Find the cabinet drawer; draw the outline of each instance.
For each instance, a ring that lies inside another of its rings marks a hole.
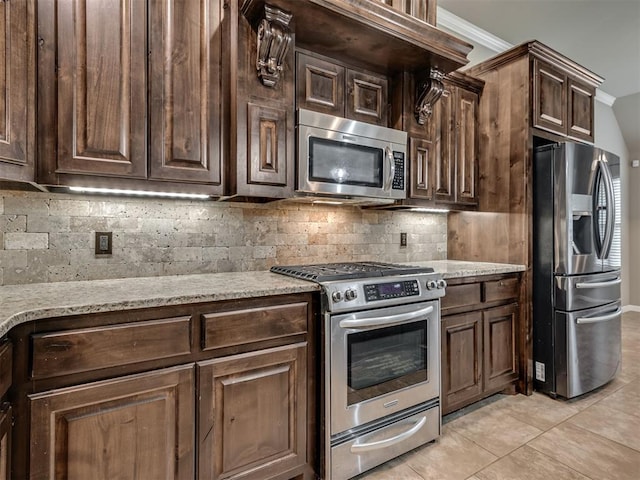
[[[481,283],[470,283],[472,284],[451,285],[446,287],[446,294],[441,300],[441,310],[477,304],[481,303]]]
[[[12,381],[12,353],[13,349],[11,343],[7,341],[0,346],[0,397],[4,396],[11,385]]]
[[[58,376],[147,361],[191,353],[190,316],[185,316],[130,323],[31,335],[33,352],[32,375],[34,379]]]
[[[305,333],[307,328],[308,302],[299,302],[301,303],[263,307],[234,311],[217,312],[203,315],[203,349],[208,350],[257,342],[290,336]]]
[[[517,299],[519,295],[519,279],[514,277],[515,278],[507,278],[495,281],[485,282],[484,287],[485,290],[484,295],[484,301],[488,302],[511,299]]]

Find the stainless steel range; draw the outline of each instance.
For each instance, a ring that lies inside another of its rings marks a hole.
[[[440,367],[439,363],[440,299],[445,293],[446,282],[433,269],[374,262],[272,267],[271,271],[319,283],[322,289],[323,343],[323,445],[324,449],[323,478],[335,480],[347,479],[438,437],[440,433]]]

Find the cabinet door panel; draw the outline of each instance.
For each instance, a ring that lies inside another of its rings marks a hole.
[[[200,434],[199,477],[215,480],[222,478],[262,479],[271,477],[306,463],[306,344],[302,343],[208,361],[199,364],[200,401],[198,408],[200,415],[199,430]]]
[[[444,317],[442,323],[442,362],[443,366],[442,391],[443,413],[447,413],[467,403],[476,397],[480,398],[482,391],[482,313],[478,311],[465,314]]]
[[[221,181],[220,154],[220,61],[221,57],[220,12],[223,2],[209,2],[205,0],[166,0],[152,4],[150,15],[150,41],[151,47],[150,68],[150,116],[151,154],[150,177],[156,179],[191,181],[219,185]]]
[[[283,109],[252,104],[248,104],[248,115],[249,161],[248,184],[255,184],[287,186],[287,181],[287,111]]]
[[[592,142],[594,141],[594,108],[595,88],[581,84],[569,78],[568,83],[569,94],[568,95],[568,135],[575,138]]]
[[[388,86],[387,78],[363,73],[351,70],[348,70],[346,76],[347,91],[346,112],[346,117],[348,118],[379,125],[387,126]]]
[[[534,61],[534,73],[533,118],[534,126],[546,129],[561,134],[566,135],[567,131],[567,112],[566,108],[567,104],[567,92],[567,78],[565,74],[536,59]]]
[[[411,177],[409,197],[414,199],[418,199],[433,200],[433,180],[432,182],[434,163],[434,150],[432,142],[422,139],[411,137],[409,138],[410,160],[410,173]]]
[[[434,127],[436,131],[434,135],[435,143],[435,183],[434,187],[436,200],[451,202],[455,201],[455,196],[453,179],[455,158],[455,130],[454,126],[455,118],[455,102],[453,89],[445,89],[445,90],[433,109],[433,117]]]
[[[477,204],[478,200],[477,189],[477,113],[478,97],[475,93],[459,89],[457,91],[458,103],[456,127],[456,179],[457,183],[456,192],[456,199],[457,203]]]
[[[57,146],[57,172],[90,173],[145,178],[146,172],[146,33],[140,26],[146,24],[146,1],[122,2],[118,0],[104,0],[100,2],[81,0],[76,2],[64,1],[56,2],[57,34],[56,40],[58,65],[57,80],[58,133]]]
[[[488,390],[502,387],[507,385],[512,381],[518,378],[516,347],[517,317],[517,304],[511,304],[506,306],[489,309],[484,312],[484,379],[485,383],[484,388]]]
[[[111,480],[115,478],[141,478],[190,480],[194,478],[194,393],[193,365],[187,365],[118,379],[72,387],[29,396],[31,419],[30,479]]]
[[[344,67],[330,62],[298,52],[296,59],[297,63],[296,84],[296,96],[297,108],[303,108],[342,117],[345,115],[344,104],[344,93],[345,71]]]
[[[15,180],[33,180],[33,149],[29,124],[29,112],[33,110],[32,95],[27,95],[32,87],[33,78],[30,63],[34,61],[30,49],[31,43],[28,39],[33,38],[32,26],[33,18],[28,18],[27,1],[0,2],[0,178],[7,178]]]

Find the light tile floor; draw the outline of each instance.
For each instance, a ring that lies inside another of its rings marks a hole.
[[[622,368],[617,377],[610,383],[595,391],[572,400],[555,400],[541,393],[535,393],[531,396],[518,395],[512,396],[496,395],[465,411],[445,417],[442,436],[436,441],[408,453],[356,478],[360,480],[630,480],[640,480],[640,312],[627,312],[623,315],[622,330]]]

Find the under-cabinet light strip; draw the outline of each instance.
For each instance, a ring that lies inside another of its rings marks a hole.
[[[416,208],[411,208],[410,211],[414,212],[435,213],[449,213],[448,209],[431,208],[419,207],[414,207]]]
[[[159,192],[139,190],[118,189],[91,187],[75,187],[69,187],[69,191],[80,193],[96,193],[100,194],[123,195],[150,197],[177,198],[186,199],[201,199],[203,200],[212,198],[208,195],[204,194],[182,193],[174,192]]]

